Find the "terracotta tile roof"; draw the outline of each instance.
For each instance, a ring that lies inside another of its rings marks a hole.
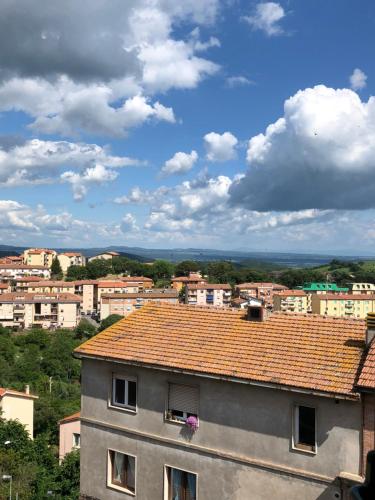
[[[55,286],[56,287],[67,287],[71,288],[75,286],[73,282],[68,282],[60,280],[44,280],[40,281],[40,280],[36,282],[33,282],[32,286],[35,287],[51,287]]]
[[[74,257],[76,256],[81,257],[82,255],[81,253],[77,252],[65,252],[59,255],[64,255],[70,257]]]
[[[132,282],[152,282],[154,281],[150,278],[141,276],[123,276],[121,279],[124,281],[131,283]]]
[[[193,276],[185,277],[187,276],[176,277],[171,280],[173,282],[183,282],[181,283],[188,282],[201,282],[205,283],[207,280],[197,275]]]
[[[4,388],[0,388],[0,399],[5,395],[9,394],[10,395],[21,396],[26,398],[37,399],[38,399],[38,396],[29,393],[17,391],[12,389]]]
[[[368,350],[361,373],[358,380],[358,386],[363,389],[370,389],[375,390],[375,341],[373,340]]]
[[[286,296],[284,297],[291,296],[306,296],[306,293],[302,290],[282,290],[284,291],[276,292],[275,291],[274,296]]]
[[[98,287],[101,288],[124,288],[128,285],[122,281],[101,281],[99,282],[98,283]],[[130,285],[133,286],[135,285]]]
[[[274,290],[286,290],[287,288],[286,286],[279,284],[275,283],[259,282],[250,282],[246,283],[243,283],[236,285],[236,288],[241,290],[242,289],[248,289],[267,288],[271,288]]]
[[[98,281],[96,280],[91,280],[87,279],[89,280],[79,280],[71,282],[72,283],[75,285],[79,286],[82,285],[97,285],[98,283]]]
[[[193,373],[224,377],[276,386],[285,386],[347,397],[357,397],[354,386],[365,341],[365,322],[360,320],[285,313],[274,313],[265,322],[253,322],[245,320],[245,312],[240,310],[182,305],[149,303],[84,343],[74,351],[79,355],[113,359],[130,363],[181,370]]]
[[[80,411],[77,412],[69,416],[65,417],[58,422],[60,424],[61,424],[77,420],[81,419],[80,418]]]
[[[373,294],[352,294],[334,293],[330,293],[328,294],[324,294],[314,295],[315,300],[368,300],[375,300],[375,295]]]
[[[17,261],[16,263],[4,264],[0,264],[0,269],[16,269],[14,270],[21,269],[32,270],[35,269],[46,270],[50,269],[46,266],[37,265],[33,265],[19,264]]]
[[[210,289],[217,290],[231,290],[231,286],[228,284],[214,284],[202,283],[200,284],[188,284],[187,287],[188,290],[212,290]]]
[[[9,287],[9,285],[7,284],[0,283],[0,289],[8,289]]]
[[[124,300],[132,298],[153,299],[153,300],[158,299],[169,299],[173,298],[178,299],[179,294],[178,291],[173,289],[164,291],[165,290],[159,290],[155,289],[151,292],[125,293],[114,293],[102,294],[101,297],[103,299],[122,299]]]
[[[23,282],[40,282],[41,280],[41,278],[37,276],[28,276],[24,277],[16,278],[16,283]]]
[[[80,296],[70,293],[49,293],[39,292],[31,293],[15,292],[0,294],[0,303],[36,303],[34,302],[43,303],[63,303],[82,302],[82,298]]]

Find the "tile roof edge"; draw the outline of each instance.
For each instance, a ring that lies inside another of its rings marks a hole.
[[[360,400],[360,394],[356,392],[339,393],[317,390],[277,383],[257,381],[256,379],[250,379],[238,377],[233,377],[226,375],[217,375],[213,373],[202,372],[173,367],[166,365],[159,365],[137,361],[126,360],[119,358],[108,356],[102,356],[95,354],[89,354],[80,348],[85,345],[83,344],[73,351],[73,356],[79,359],[85,358],[118,363],[152,369],[202,377],[236,383],[240,383],[273,389],[308,394],[332,398],[350,400]]]

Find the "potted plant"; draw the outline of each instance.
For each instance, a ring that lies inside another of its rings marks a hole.
[[[191,415],[186,420],[186,424],[191,430],[195,432],[198,429],[199,425],[199,421],[197,416]]]

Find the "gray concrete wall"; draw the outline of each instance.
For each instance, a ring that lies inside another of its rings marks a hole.
[[[82,417],[91,421],[82,425],[81,443],[82,477],[82,493],[104,499],[123,498],[125,494],[106,489],[106,449],[111,448],[137,455],[137,498],[147,500],[162,498],[163,466],[167,464],[199,473],[199,500],[266,499],[334,499],[336,490],[325,484],[310,480],[304,481],[295,475],[282,472],[284,468],[335,478],[342,471],[358,475],[360,466],[361,406],[359,402],[341,401],[337,403],[333,399],[207,379],[84,359],[82,375]],[[163,420],[167,397],[168,382],[198,384],[200,389],[199,429],[192,437],[186,435],[184,426]],[[292,410],[295,403],[314,405],[317,409],[317,455],[311,455],[292,449]],[[138,408],[136,414],[108,407],[113,372],[138,377]],[[220,458],[216,451],[241,457],[252,462],[252,466],[242,462]],[[262,461],[273,465],[273,471],[253,465]],[[199,450],[189,451],[186,447],[187,442],[197,446]],[[148,489],[150,485],[157,490],[154,497]],[[151,437],[137,436],[136,432],[147,433]],[[253,492],[250,497],[245,493],[251,486]],[[97,422],[97,428],[92,428],[93,422]],[[215,453],[207,453],[208,447]]]

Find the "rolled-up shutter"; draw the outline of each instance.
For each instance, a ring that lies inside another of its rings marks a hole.
[[[169,386],[169,410],[176,410],[193,414],[198,415],[198,408],[199,392],[197,387],[183,385],[171,383]]]

